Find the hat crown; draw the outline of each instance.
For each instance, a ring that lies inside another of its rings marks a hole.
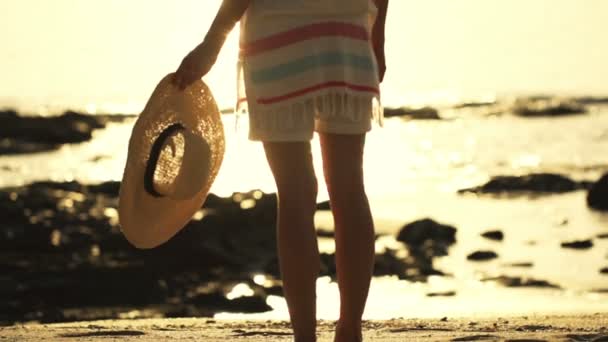
[[[152,185],[156,194],[178,200],[183,200],[188,199],[196,195],[204,186],[208,177],[209,167],[211,160],[211,151],[209,145],[206,140],[186,128],[174,130],[162,141],[158,158],[154,167],[154,171],[152,179]]]

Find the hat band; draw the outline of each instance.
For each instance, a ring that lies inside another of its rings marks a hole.
[[[181,123],[176,123],[166,128],[157,138],[153,144],[150,152],[150,156],[147,163],[143,181],[144,181],[144,188],[149,195],[159,198],[164,196],[156,191],[154,187],[154,176],[159,158],[166,139],[170,137],[173,133],[186,129]]]

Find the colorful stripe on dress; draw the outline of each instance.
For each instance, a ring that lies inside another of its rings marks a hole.
[[[371,72],[375,72],[374,64],[371,57],[337,51],[332,51],[313,55],[305,56],[286,63],[251,72],[251,80],[255,83],[262,83],[276,81],[317,68],[341,65],[350,67],[357,69]]]
[[[331,36],[338,36],[351,39],[365,41],[369,41],[369,36],[365,28],[361,26],[348,23],[331,21],[333,22],[324,22],[307,25],[285,31],[248,43],[242,43],[240,47],[240,55],[244,57],[253,56],[267,51],[276,49],[302,41]]]

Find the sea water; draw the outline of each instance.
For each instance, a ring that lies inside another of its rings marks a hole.
[[[523,118],[485,106],[477,109],[454,109],[454,105],[468,101],[508,103],[510,97],[524,94],[575,95],[607,95],[608,48],[600,34],[608,30],[608,3],[600,0],[575,1],[545,0],[498,2],[435,0],[422,2],[391,1],[387,37],[388,73],[382,89],[385,106],[436,105],[445,120],[387,119],[384,128],[375,127],[366,140],[365,176],[377,230],[388,237],[381,239],[378,250],[396,243],[393,237],[405,223],[426,217],[458,227],[457,239],[448,256],[436,260],[435,266],[453,277],[431,277],[427,283],[413,283],[392,278],[374,278],[366,318],[463,316],[468,315],[502,315],[539,312],[569,313],[607,311],[607,297],[591,290],[606,287],[607,279],[598,269],[608,266],[608,240],[594,239],[594,247],[586,252],[561,249],[562,241],[591,238],[608,230],[608,218],[586,208],[584,192],[539,197],[493,198],[457,195],[457,189],[478,185],[496,175],[515,175],[536,172],[558,172],[579,180],[595,180],[608,169],[608,107],[590,107],[589,114],[554,118]],[[131,1],[25,0],[0,3],[0,34],[4,48],[0,58],[0,106],[13,107],[30,114],[53,115],[69,108],[91,113],[138,113],[161,76],[176,68],[184,54],[203,37],[219,1]],[[64,146],[54,152],[0,158],[0,186],[19,185],[38,180],[97,182],[120,179],[126,158],[126,149],[133,119],[96,131],[91,142]],[[224,164],[212,191],[221,195],[258,188],[268,192],[276,191],[260,145],[246,141],[246,119],[235,132],[233,115],[224,116],[228,143]],[[236,30],[229,38],[216,66],[206,78],[223,109],[233,105]],[[529,276],[561,285],[561,290],[507,288],[479,279],[498,275]],[[319,318],[336,318],[336,285],[323,278],[319,280]],[[500,254],[498,260],[482,263],[467,262],[468,253],[487,248]],[[288,318],[283,299],[270,297],[274,311],[253,317]],[[480,232],[498,228],[506,234],[503,243],[480,238]],[[331,215],[319,212],[315,219],[318,227],[332,229]],[[317,138],[312,144],[317,176],[322,177]],[[427,292],[455,291],[457,295],[444,298],[426,297]],[[533,262],[532,268],[518,269],[504,265],[513,262]],[[321,240],[321,249],[328,252],[334,249],[332,241]],[[323,185],[318,200],[328,199]]]

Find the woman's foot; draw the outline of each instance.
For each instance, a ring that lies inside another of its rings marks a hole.
[[[334,342],[362,342],[363,340],[362,335],[361,324],[347,324],[338,322],[336,326],[335,337]]]
[[[294,337],[294,342],[317,342],[316,335],[312,335],[314,336]]]

